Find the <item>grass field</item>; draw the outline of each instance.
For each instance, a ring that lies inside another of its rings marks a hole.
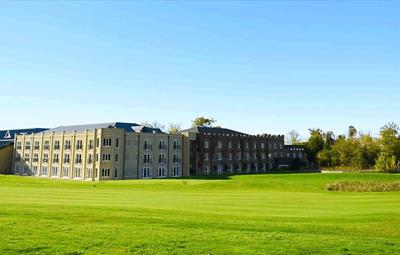
[[[262,175],[245,175],[213,180],[140,180],[86,183],[82,182],[38,179],[34,178],[0,175],[0,254],[193,254],[400,254],[400,192],[360,193],[327,191],[326,184],[332,181],[346,180],[351,181],[400,181],[400,174],[266,174]]]

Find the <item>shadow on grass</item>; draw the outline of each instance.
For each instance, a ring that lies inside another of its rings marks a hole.
[[[178,179],[187,180],[191,179],[198,180],[227,180],[232,179],[233,176],[248,175],[255,175],[276,174],[288,174],[309,173],[319,173],[322,171],[318,170],[309,170],[311,169],[305,170],[300,170],[280,169],[271,169],[266,172],[258,173],[247,173],[227,174],[217,175],[197,176],[187,176],[171,178],[165,178],[168,179]]]

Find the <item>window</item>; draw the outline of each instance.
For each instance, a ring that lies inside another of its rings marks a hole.
[[[173,169],[173,176],[176,177],[180,176],[181,175],[180,166],[174,166]]]
[[[89,141],[89,150],[94,148],[94,144],[92,139],[90,140]]]
[[[209,153],[205,153],[204,158],[204,160],[208,161],[209,159]]]
[[[77,150],[81,150],[83,146],[83,144],[82,140],[77,140],[76,144],[76,148]]]
[[[206,141],[204,143],[204,148],[209,148],[209,143],[210,142]]]
[[[110,169],[102,169],[101,173],[101,177],[110,177]]]
[[[240,152],[236,154],[236,158],[237,160],[241,160],[241,153]]]
[[[222,174],[223,170],[223,166],[221,165],[217,165],[217,174],[220,174],[218,175]]]
[[[69,167],[63,167],[63,172],[62,173],[64,177],[68,177],[69,175]]]
[[[75,167],[73,171],[73,178],[81,178],[81,168],[79,167]]]
[[[205,165],[204,168],[204,170],[205,174],[209,175],[210,173],[210,169],[209,165]]]
[[[30,142],[25,142],[25,148],[26,150],[30,150]]]
[[[43,166],[42,169],[42,174],[43,176],[47,176],[48,174],[48,167],[47,166]]]
[[[164,167],[159,167],[158,170],[158,177],[166,177],[166,172]]]
[[[71,141],[67,140],[66,140],[64,144],[64,149],[69,150],[71,147]]]
[[[152,146],[151,141],[147,140],[145,140],[144,143],[144,150],[151,150],[152,148]]]
[[[58,163],[59,161],[59,154],[57,153],[56,152],[53,156],[53,163]]]
[[[43,154],[43,163],[48,163],[49,158],[47,153]]]
[[[256,160],[257,160],[257,154],[255,153],[253,153],[253,159]]]
[[[76,163],[77,164],[81,164],[82,162],[82,158],[81,154],[76,154],[75,164]]]
[[[142,177],[145,178],[151,178],[152,176],[151,169],[148,167],[143,167],[142,170]]]
[[[277,148],[277,144],[275,142],[274,144],[274,150],[278,149]]]
[[[223,153],[219,152],[215,155],[217,156],[217,160],[221,161],[222,159],[222,154]]]
[[[24,161],[26,161],[26,162],[30,160],[30,157],[28,153],[25,153],[24,157]]]
[[[89,154],[88,157],[88,164],[92,164],[93,162],[93,154]]]
[[[232,142],[228,142],[228,149],[232,149]]]
[[[114,170],[114,178],[118,178],[118,170],[116,167]]]
[[[115,142],[117,144],[115,145],[117,149],[119,146],[119,139],[117,138]]]
[[[180,142],[176,140],[173,142],[173,150],[180,150],[181,149]]]
[[[232,153],[228,153],[228,160],[232,160]]]
[[[34,144],[34,149],[37,150],[39,149],[39,141],[35,141]]]
[[[103,155],[102,153],[102,160],[103,162],[108,161],[112,160],[111,159],[111,155],[109,154],[104,153]]]
[[[19,173],[20,165],[16,164],[14,170],[14,174],[18,174]]]
[[[98,148],[100,144],[99,139],[98,137],[96,140],[96,147]]]
[[[99,162],[99,155],[100,154],[96,153],[96,162]]]
[[[38,162],[38,154],[36,153],[34,153],[33,160],[33,162]]]
[[[70,163],[70,155],[68,154],[64,154],[64,163]]]
[[[144,164],[150,164],[151,162],[151,155],[149,154],[144,154],[143,161]]]
[[[237,149],[241,149],[241,146],[239,141],[237,144]]]
[[[111,147],[112,142],[111,138],[103,138],[103,147]]]
[[[162,141],[159,141],[159,150],[165,150],[166,149],[166,145],[164,140],[160,140]]]
[[[175,153],[174,155],[173,153],[173,163],[180,163],[180,155]]]
[[[166,161],[165,154],[159,154],[158,163],[165,163]]]
[[[48,150],[50,146],[49,143],[49,141],[47,140],[45,141],[44,142],[43,149],[46,150]]]
[[[229,163],[228,168],[229,173],[233,173],[233,166],[234,165],[230,164]]]
[[[54,141],[54,150],[59,150],[60,146],[60,141]]]
[[[20,161],[21,159],[21,155],[18,153],[16,153],[15,156],[15,161]]]
[[[58,176],[58,167],[57,166],[53,166],[52,169],[52,176]]]
[[[29,170],[28,166],[25,166],[23,169],[23,175],[28,175]]]
[[[33,175],[38,175],[38,166],[33,166],[32,169]]]
[[[263,143],[261,143],[261,149],[265,149],[265,144]]]
[[[249,160],[250,158],[250,157],[249,153],[245,153],[245,157],[244,158],[245,160]]]
[[[118,154],[115,154],[115,162],[118,162]]]
[[[283,147],[283,144],[279,144],[279,147],[282,151]]]
[[[257,144],[255,143],[253,143],[253,148],[256,149],[257,149]]]
[[[217,143],[217,148],[221,149],[222,147],[222,143],[223,142],[219,141]]]
[[[265,153],[261,153],[261,157],[264,161],[265,157]]]
[[[248,149],[249,149],[249,143],[247,141],[245,144],[245,148]]]
[[[16,147],[17,150],[21,149],[21,143],[22,142],[18,141]]]
[[[86,178],[92,178],[93,176],[93,169],[91,168],[87,168],[86,174]]]

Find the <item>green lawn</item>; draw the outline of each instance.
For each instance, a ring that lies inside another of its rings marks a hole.
[[[228,254],[400,254],[400,192],[376,193],[347,193],[327,191],[325,187],[328,182],[336,180],[400,180],[400,174],[267,174],[263,175],[244,175],[215,180],[139,180],[104,182],[82,182],[39,179],[35,178],[0,175],[0,254]]]

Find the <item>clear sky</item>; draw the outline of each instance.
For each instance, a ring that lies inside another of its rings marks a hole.
[[[282,2],[177,1],[159,2],[131,1],[91,2],[1,2],[0,4],[0,104],[1,108],[0,129],[39,127],[118,121],[132,122],[157,121],[164,124],[181,123],[183,127],[189,127],[192,119],[199,115],[216,118],[218,125],[251,133],[286,133],[293,128],[306,137],[309,128],[320,128],[344,134],[349,125],[376,134],[381,126],[390,121],[400,122],[400,2],[344,2],[300,2],[296,1]]]

